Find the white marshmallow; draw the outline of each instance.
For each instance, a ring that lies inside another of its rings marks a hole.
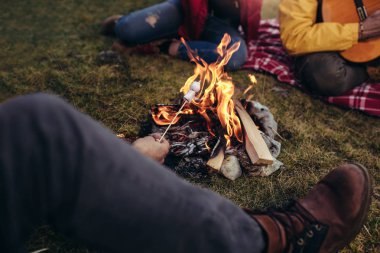
[[[195,81],[191,84],[189,91],[184,95],[184,99],[189,102],[191,102],[194,98],[197,92],[198,93],[200,90],[200,83],[201,82]]]

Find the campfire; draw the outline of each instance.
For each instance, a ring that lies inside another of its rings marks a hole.
[[[214,171],[220,171],[227,175],[231,168],[240,167],[240,163],[245,168],[252,167],[273,166],[274,161],[278,161],[273,157],[278,155],[280,147],[274,140],[265,140],[265,134],[259,130],[253,119],[255,108],[262,105],[250,101],[242,103],[233,97],[235,89],[232,79],[224,69],[234,53],[239,49],[240,41],[228,47],[232,41],[229,35],[225,34],[216,50],[219,56],[216,62],[208,64],[193,51],[182,38],[182,43],[186,46],[189,59],[195,64],[194,73],[185,83],[180,91],[184,94],[183,103],[176,105],[156,105],[151,109],[152,118],[155,124],[153,131],[164,133],[171,143],[171,151],[172,155],[179,157],[204,161],[206,166]],[[246,91],[250,89],[256,82],[255,76],[250,76],[251,83]],[[233,180],[240,175],[238,171],[234,176],[227,176]],[[274,127],[273,131],[277,130],[277,123]],[[273,153],[273,143],[276,147]]]

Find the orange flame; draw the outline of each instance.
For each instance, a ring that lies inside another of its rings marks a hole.
[[[174,117],[177,112],[172,107],[168,106],[162,106],[157,108],[157,111],[152,114],[152,117],[156,124],[161,125],[169,125],[174,118]],[[180,114],[194,114],[194,110],[193,110],[190,108],[184,108],[186,109],[182,110]],[[172,124],[177,124],[180,119],[180,117],[176,117]]]
[[[232,55],[240,48],[240,42],[234,43],[229,49],[228,46],[231,42],[231,38],[228,34],[224,34],[221,42],[217,48],[217,52],[219,56],[216,62],[208,64],[195,53],[186,43],[182,37],[181,41],[187,47],[187,53],[191,62],[195,63],[194,73],[185,83],[185,85],[179,90],[185,94],[189,91],[191,84],[195,81],[199,81],[201,85],[201,90],[191,102],[190,106],[186,107],[173,122],[173,124],[177,123],[183,114],[189,114],[198,113],[206,120],[208,129],[211,134],[215,135],[212,129],[213,124],[209,114],[216,114],[225,132],[224,136],[227,142],[226,146],[230,146],[231,141],[231,137],[235,136],[238,141],[243,142],[243,137],[242,130],[240,121],[234,110],[234,103],[232,99],[234,92],[234,85],[231,78],[224,70],[224,66],[228,63]],[[153,118],[156,124],[161,125],[169,125],[177,112],[171,108],[163,106],[159,108],[158,112],[153,113]]]

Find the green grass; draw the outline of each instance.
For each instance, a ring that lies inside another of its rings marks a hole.
[[[141,123],[146,119],[149,106],[156,103],[166,103],[176,98],[180,87],[192,73],[192,66],[187,63],[164,56],[148,56],[132,55],[126,58],[123,64],[100,65],[97,60],[97,53],[110,48],[112,40],[98,35],[98,22],[105,17],[123,10],[131,11],[159,1],[147,1],[117,0],[113,1],[89,0],[76,1],[72,0],[51,1],[43,0],[28,1],[14,0],[2,0],[0,4],[0,101],[22,94],[39,91],[49,92],[58,94],[114,131],[133,137],[137,136]],[[258,208],[280,205],[289,199],[304,195],[319,179],[337,165],[347,161],[357,161],[367,166],[374,179],[374,197],[366,226],[369,232],[363,230],[355,240],[344,252],[380,252],[380,187],[378,183],[380,179],[380,119],[367,116],[359,112],[340,109],[309,97],[297,89],[289,88],[288,96],[283,98],[278,92],[272,90],[274,86],[289,87],[275,81],[272,76],[258,74],[259,85],[252,90],[253,97],[270,108],[279,124],[279,133],[286,133],[289,138],[282,142],[283,148],[279,158],[286,165],[285,169],[267,178],[251,178],[244,176],[235,182],[231,182],[219,176],[213,176],[207,184],[188,179],[209,188],[232,200],[239,205]],[[47,247],[53,252],[88,252],[85,248],[77,245],[46,228],[41,228],[32,238],[29,247],[31,251]],[[244,88],[248,84],[247,71],[240,71],[232,74],[238,88]],[[268,1],[264,13],[265,17],[273,16],[277,1]]]

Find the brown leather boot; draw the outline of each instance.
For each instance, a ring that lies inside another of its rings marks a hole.
[[[109,36],[115,36],[115,28],[116,22],[123,16],[121,15],[114,15],[107,18],[101,22],[101,27],[100,32],[102,35]]]
[[[363,166],[356,164],[345,164],[333,170],[316,185],[313,188],[306,197],[297,201],[293,201],[290,205],[284,208],[270,210],[264,213],[259,213],[251,211],[247,211],[259,224],[266,234],[267,242],[267,252],[273,253],[282,252],[303,252],[314,253],[318,252],[325,253],[336,252],[348,244],[353,240],[360,230],[365,220],[370,205],[371,195],[371,189],[370,177],[367,171]]]

